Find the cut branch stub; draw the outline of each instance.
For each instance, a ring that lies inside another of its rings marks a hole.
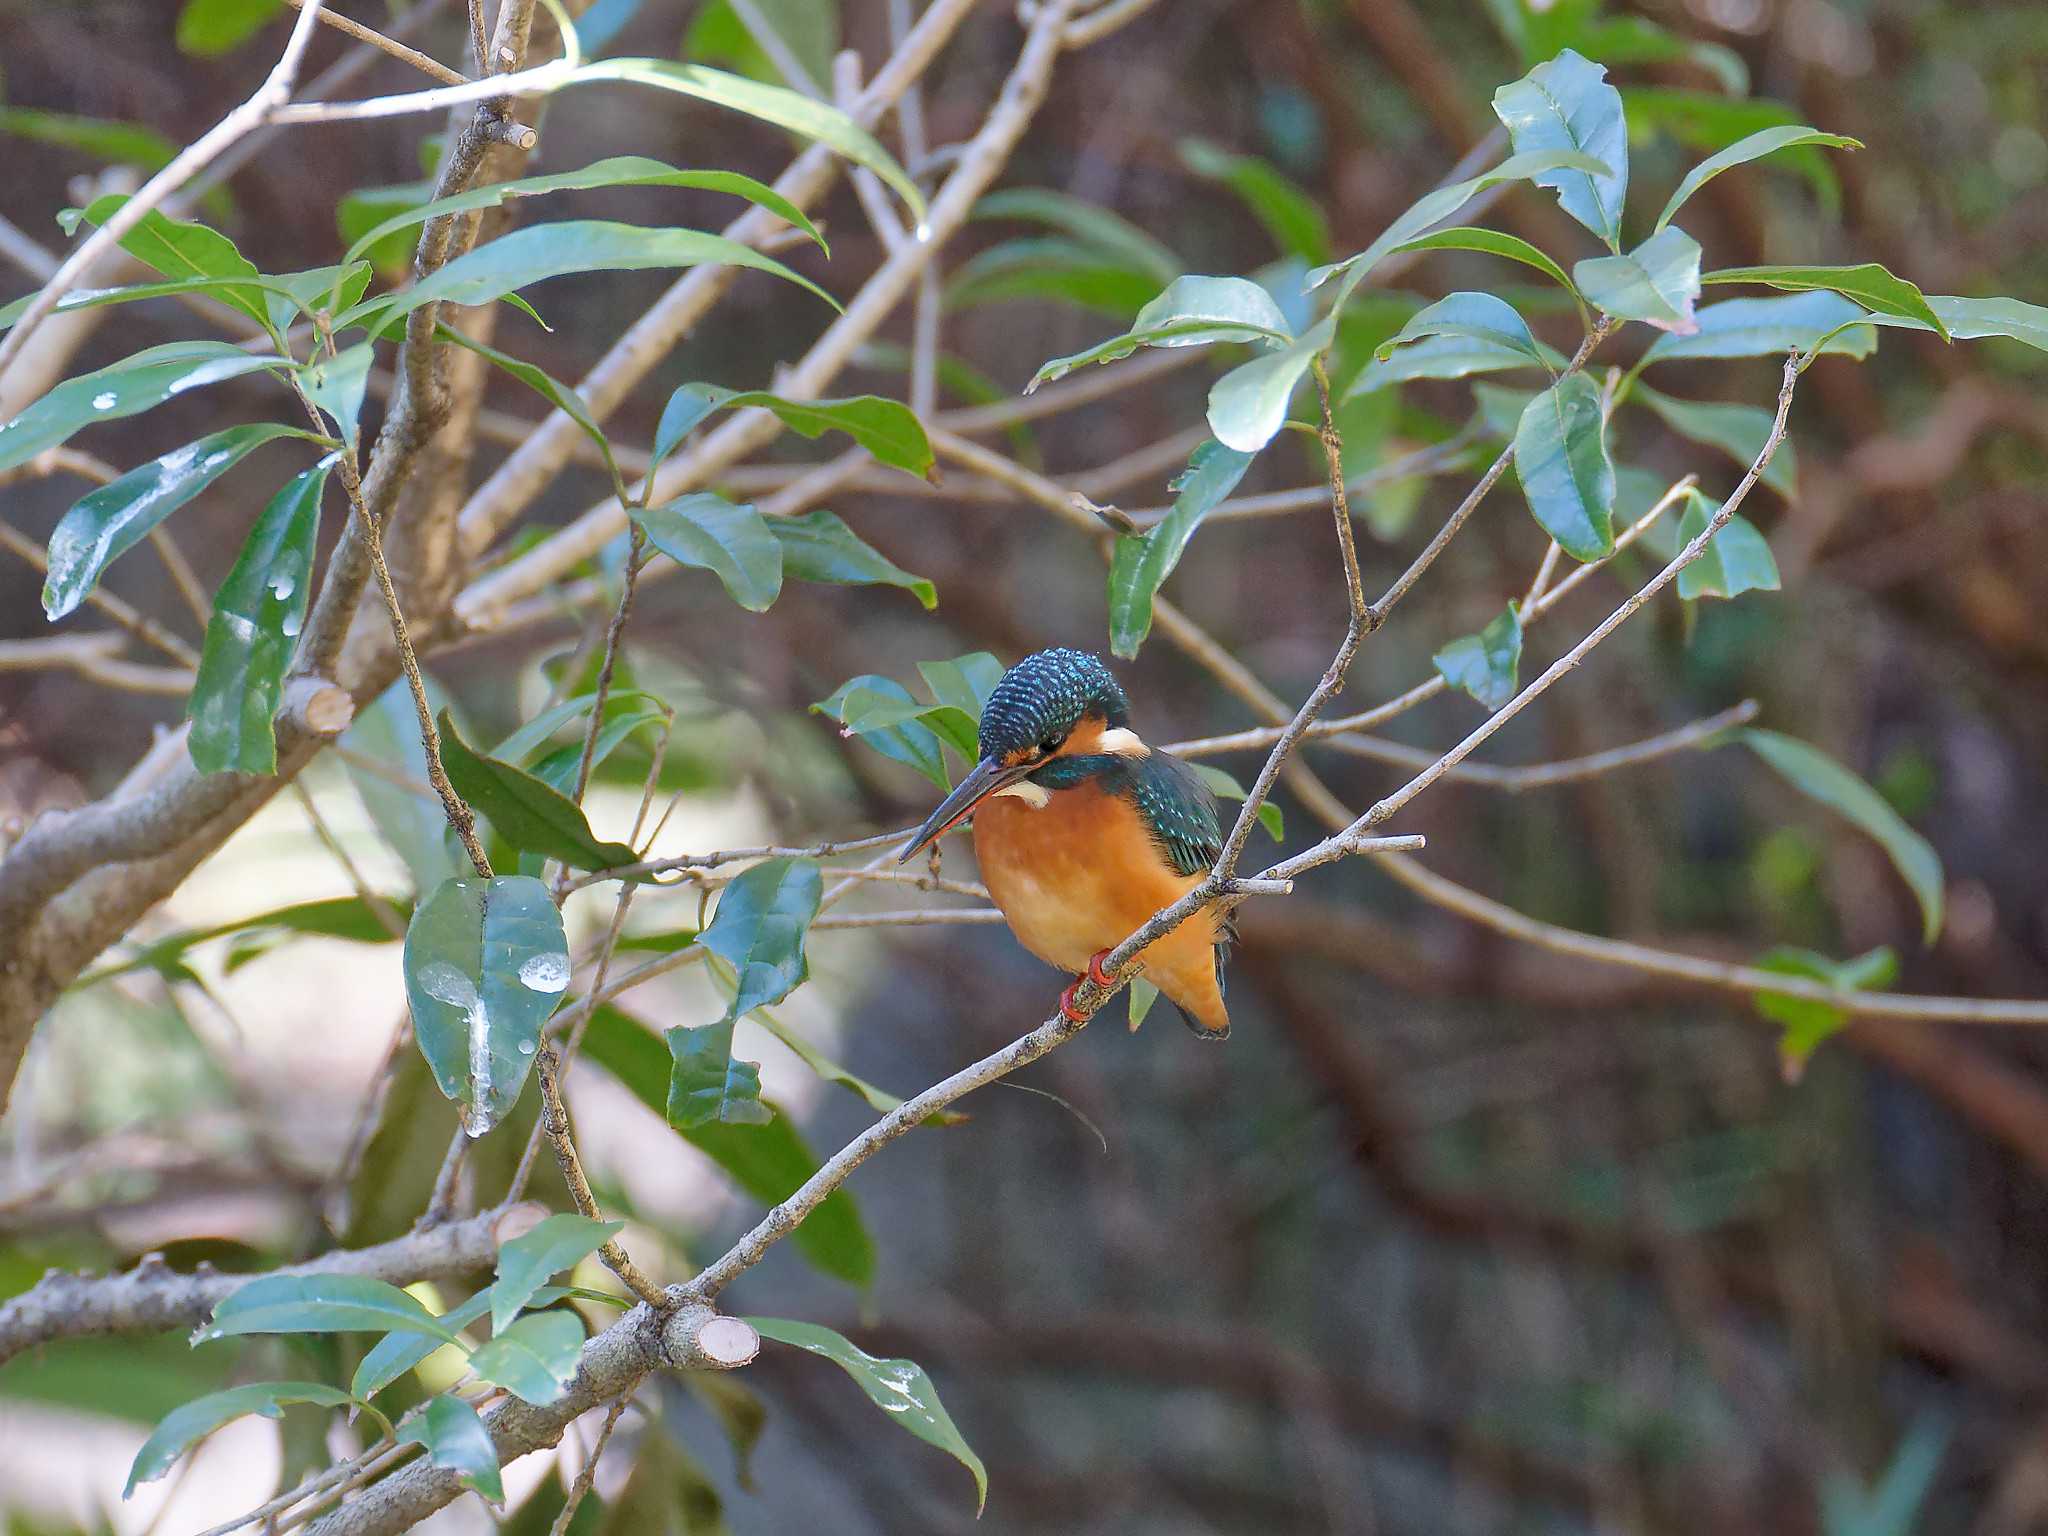
[[[420,905],[408,926],[403,969],[417,1040],[443,1094],[462,1107],[464,1129],[472,1136],[482,1136],[510,1110],[532,1066],[542,1026],[558,1005],[571,977],[568,947],[560,917],[541,881],[525,876],[446,880]]]

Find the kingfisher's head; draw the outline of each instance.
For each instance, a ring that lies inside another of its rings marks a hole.
[[[980,761],[934,812],[901,857],[904,861],[970,814],[982,801],[1007,792],[1043,805],[1047,791],[1029,781],[1032,775],[1055,758],[1103,753],[1140,756],[1147,750],[1128,726],[1128,702],[1122,688],[1099,657],[1062,647],[1033,653],[1010,668],[994,687],[983,710],[979,735]]]

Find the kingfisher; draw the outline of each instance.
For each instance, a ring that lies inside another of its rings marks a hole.
[[[925,822],[898,861],[905,861],[969,816],[982,879],[1016,937],[1030,953],[1058,968],[1109,985],[1102,963],[1111,949],[1198,884],[1220,854],[1222,840],[1214,796],[1192,767],[1169,753],[1147,745],[1129,725],[1128,698],[1098,656],[1055,647],[1026,656],[1003,675],[988,698],[979,726],[979,761]],[[1222,991],[1230,923],[1212,907],[1203,909],[1139,953],[1145,976],[1175,1006],[1197,1038],[1222,1041],[1231,1029]],[[1077,1020],[1076,981],[1061,994],[1061,1011]]]

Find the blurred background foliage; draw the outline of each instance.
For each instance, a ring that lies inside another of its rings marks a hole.
[[[1229,1047],[1200,1052],[1163,1016],[1138,1036],[1100,1027],[1028,1079],[1069,1102],[997,1090],[864,1172],[837,1237],[779,1251],[744,1284],[747,1310],[818,1319],[928,1367],[990,1470],[992,1531],[2025,1532],[2048,1529],[2045,1054],[2025,1035],[1858,1022],[1792,1087],[1750,1005],[1512,945],[1344,864],[1285,906],[1245,911]],[[2048,9],[1986,0],[1462,0],[1171,0],[1062,68],[999,193],[946,256],[943,403],[1013,395],[1043,362],[1115,331],[1176,274],[1310,265],[1358,249],[1489,136],[1491,90],[1567,45],[1608,64],[1628,103],[1636,185],[1666,189],[1703,153],[1771,122],[1808,122],[1867,144],[1716,179],[1686,219],[1715,263],[1878,260],[1931,293],[2048,296]],[[1795,409],[1796,492],[1752,497],[1785,591],[1652,609],[1502,737],[1501,761],[1571,758],[1757,698],[1763,717],[1851,763],[1941,851],[1951,916],[1934,946],[1879,851],[1735,753],[1688,755],[1581,785],[1514,795],[1447,783],[1405,815],[1442,872],[1550,921],[1732,959],[1788,944],[1840,957],[1893,946],[1905,990],[2042,996],[2048,980],[2048,408],[2040,353],[1889,332],[1871,364],[1817,363]],[[50,1022],[0,1132],[0,1295],[53,1266],[117,1267],[147,1248],[234,1268],[402,1232],[423,1204],[455,1117],[408,1050],[351,1180],[336,1184],[401,1003],[391,948],[282,930],[198,947],[67,1000]],[[808,709],[855,672],[906,678],[931,658],[1107,643],[1100,561],[1071,531],[952,479],[935,492],[852,491],[834,507],[941,596],[815,587],[761,615],[737,613],[698,572],[647,589],[627,648],[630,677],[681,711],[662,783],[684,791],[686,847],[864,832],[917,819],[929,789]],[[891,1532],[970,1529],[962,1476],[802,1358],[775,1351],[735,1381],[661,1385],[578,1529]],[[188,143],[259,77],[281,28],[268,4],[214,33],[148,0],[0,0],[0,215],[48,249],[51,213]],[[21,1533],[141,1527],[135,1507],[101,1510],[148,1422],[235,1374],[320,1374],[318,1358],[259,1362],[165,1338],[56,1346],[0,1368],[0,1511]],[[1019,1033],[1054,986],[998,927],[820,936],[805,1017],[853,1073],[904,1094]],[[604,1199],[669,1276],[724,1245],[756,1207],[660,1123],[643,1030],[599,1031],[570,1085]],[[280,136],[212,198],[210,212],[266,272],[314,266],[420,189],[435,143],[404,120]],[[1283,697],[1303,694],[1326,662],[1344,606],[1326,529],[1311,516],[1211,524],[1172,578],[1171,595]],[[179,703],[12,671],[0,675],[0,809],[17,816],[106,791]],[[751,0],[789,57],[764,54],[733,1],[598,0],[584,20],[595,47],[824,79],[839,47],[886,51],[886,7],[863,0]],[[1188,368],[1012,433],[1010,451],[1098,500],[1154,507],[1199,435],[1205,374]],[[1502,491],[1358,664],[1346,701],[1389,697],[1526,585],[1543,542]],[[592,93],[549,108],[536,170],[627,152],[774,178],[787,145],[683,103]],[[137,942],[347,890],[298,802],[281,798],[137,937]],[[688,378],[759,387],[814,334],[816,304],[766,280],[746,281],[610,426],[614,441],[648,442],[667,391]],[[585,654],[574,618],[442,652],[431,671],[483,741],[509,732]],[[1352,371],[1421,304],[1453,288],[1491,284],[1567,351],[1575,317],[1562,293],[1456,252],[1407,269],[1346,318]],[[663,286],[657,273],[556,284],[515,350],[572,381]],[[1353,470],[1485,429],[1461,380],[1365,393],[1339,415]],[[444,854],[432,818],[385,846],[374,784],[329,765],[309,776],[313,803],[377,888],[402,898]],[[1250,722],[1156,635],[1122,672],[1148,739],[1199,736]],[[1015,24],[993,7],[956,41],[924,93],[933,144],[971,132],[1013,54]],[[1369,586],[1396,573],[1469,482],[1439,473],[1377,483],[1359,505]],[[250,1422],[179,1498],[298,1476],[328,1456],[294,1419]],[[761,1043],[770,1089],[812,1148],[836,1146],[872,1113]],[[1640,409],[1617,418],[1617,457],[1725,493],[1740,471]],[[849,189],[824,205],[834,258],[783,257],[841,294],[879,251]],[[182,540],[209,586],[228,568],[251,509],[218,492],[181,514]],[[207,430],[220,396],[124,422],[98,449],[126,465]],[[641,189],[568,195],[575,216],[712,220],[708,194]],[[1518,190],[1487,219],[1560,256],[1590,253],[1549,196]],[[1773,362],[1688,364],[1673,392],[1769,405]],[[166,303],[124,309],[80,360],[190,333]],[[1456,695],[1396,722],[1394,740],[1442,749],[1479,717]],[[460,57],[460,15],[418,0],[383,17],[442,58]],[[848,388],[903,393],[907,312],[869,350]],[[1317,768],[1355,806],[1405,779],[1401,769],[1325,752]],[[39,633],[38,572],[0,562],[4,635]],[[169,586],[139,557],[107,585],[167,625],[183,618]],[[6,521],[41,540],[68,498],[27,481],[0,495]],[[506,1528],[544,1531],[565,1474],[528,1468]],[[1266,454],[1243,491],[1314,484],[1308,441]],[[630,811],[648,759],[630,743],[603,766],[599,802]],[[598,468],[566,476],[533,521],[561,522],[606,492]],[[483,435],[516,439],[534,401],[497,378]],[[658,1025],[713,1014],[713,995],[679,986],[645,1007]],[[648,935],[695,926],[694,901],[672,895],[635,908]],[[517,1112],[475,1171],[485,1199],[524,1139]],[[1610,601],[1652,568],[1628,556],[1603,588]]]

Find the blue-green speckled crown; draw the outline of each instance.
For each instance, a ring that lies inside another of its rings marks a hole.
[[[1085,715],[1100,714],[1113,729],[1128,724],[1128,700],[1112,674],[1095,655],[1066,648],[1052,648],[1029,655],[1007,671],[991,693],[980,721],[979,745],[983,757],[1000,757],[1065,736]]]

